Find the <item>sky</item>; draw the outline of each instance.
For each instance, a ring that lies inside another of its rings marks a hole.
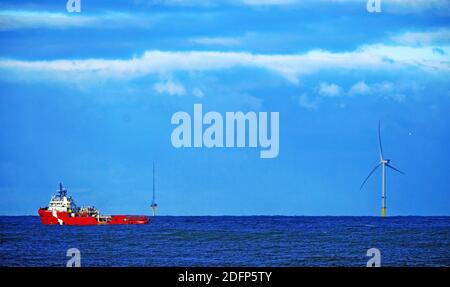
[[[377,129],[380,120],[384,155],[406,175],[387,170],[387,215],[450,215],[449,145],[450,141],[450,0],[381,0],[381,13],[368,13],[365,0],[349,0],[239,0],[223,1],[187,0],[81,1],[81,13],[68,13],[65,0],[6,1],[0,2],[0,215],[36,215],[38,208],[46,205],[62,181],[78,205],[95,205],[104,213],[150,214],[152,183],[152,161],[156,167],[156,199],[159,215],[321,215],[379,216],[381,207],[381,171],[377,171],[360,191],[360,184],[379,160]],[[175,148],[171,142],[173,114],[181,110],[193,115],[194,104],[202,104],[204,112],[279,112],[279,155],[270,159],[260,158],[260,148]]]

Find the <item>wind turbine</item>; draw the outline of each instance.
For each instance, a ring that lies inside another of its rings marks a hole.
[[[382,180],[381,184],[382,198],[381,204],[382,204],[381,216],[384,217],[386,216],[386,172],[387,168],[390,168],[402,174],[404,174],[404,173],[391,165],[390,164],[390,159],[385,159],[384,157],[381,139],[381,133],[380,122],[379,120],[378,127],[378,133],[379,149],[379,153],[380,161],[371,171],[360,186],[360,190],[361,190],[366,182],[375,171],[377,168],[381,166],[382,170]]]
[[[151,205],[152,211],[152,215],[154,216],[156,215],[156,211],[157,205],[155,199],[155,167],[153,162],[153,196]]]

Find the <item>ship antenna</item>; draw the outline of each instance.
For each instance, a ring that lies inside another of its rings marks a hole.
[[[61,197],[66,196],[66,190],[64,188],[62,183],[60,181],[59,186],[59,192],[58,192],[60,197],[63,198]]]
[[[155,166],[153,161],[153,169],[152,173],[153,177],[153,195],[151,207],[152,209],[152,215],[155,216],[156,214],[156,209],[157,205],[155,199]]]

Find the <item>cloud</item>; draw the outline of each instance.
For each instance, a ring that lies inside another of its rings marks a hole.
[[[49,23],[58,23],[66,26],[91,25],[97,23],[106,21],[110,24],[114,24],[115,20],[119,20],[123,26],[138,21],[145,21],[150,15],[141,15],[117,13],[113,11],[107,14],[100,14],[89,16],[45,11],[27,10],[5,10],[0,12],[0,18],[4,18],[5,21],[0,20],[0,24],[9,23],[8,27],[24,28],[32,24],[49,28],[60,28],[55,26],[49,25]],[[132,4],[139,10],[152,9],[156,6],[177,7],[197,7],[202,8],[240,6],[244,6],[252,8],[267,7],[280,7],[301,6],[306,9],[328,6],[335,10],[336,4],[351,6],[365,12],[367,0],[134,0]],[[415,13],[421,13],[425,11],[431,11],[446,15],[450,9],[450,1],[446,0],[381,0],[383,12],[400,14]],[[133,21],[120,21],[120,20],[127,18]]]
[[[193,96],[197,98],[203,98],[204,96],[204,95],[203,91],[197,88],[194,88],[192,92]]]
[[[240,44],[240,38],[232,37],[201,37],[197,38],[194,38],[190,39],[191,42],[202,45],[215,46],[235,46]]]
[[[314,7],[314,5],[320,6],[336,4],[341,4],[354,5],[360,7],[363,12],[366,8],[366,4],[367,0],[165,0],[161,0],[157,3],[162,3],[173,6],[194,6],[207,7],[223,5],[232,5],[253,7],[278,6],[290,6],[309,5]],[[405,13],[419,13],[432,10],[443,13],[450,8],[450,1],[446,0],[381,0],[383,12],[396,13],[400,14]],[[138,0],[141,2],[149,0]]]
[[[94,59],[33,61],[6,59],[0,59],[0,77],[10,79],[40,79],[74,81],[97,81],[101,79],[119,79],[126,80],[153,74],[162,75],[177,72],[204,72],[240,68],[246,68],[263,69],[283,77],[291,83],[298,84],[300,76],[316,73],[325,70],[341,70],[362,71],[367,70],[374,71],[408,69],[414,68],[429,72],[450,73],[450,60],[448,56],[450,50],[448,46],[437,47],[444,52],[439,54],[434,51],[435,47],[416,47],[372,45],[362,47],[350,52],[332,52],[320,50],[314,50],[301,54],[254,54],[245,52],[183,51],[178,52],[153,50],[145,52],[142,56],[128,59]]]
[[[301,1],[297,0],[242,0],[242,3],[246,5],[255,6],[267,6],[286,5],[297,4]]]
[[[321,96],[328,97],[336,97],[340,95],[341,93],[341,87],[335,84],[330,84],[323,82],[325,83],[321,83],[319,87],[319,93]]]
[[[147,17],[141,17],[134,15],[124,13],[114,12],[87,16],[87,15],[75,13],[71,14],[67,13],[27,10],[0,10],[0,31],[20,29],[41,28],[55,29],[78,28],[85,27],[100,26],[103,28],[113,28],[124,25],[131,26],[138,26],[147,27],[150,23]]]
[[[320,83],[319,87],[314,89],[310,89],[310,92],[317,92],[322,97],[311,97],[308,93],[304,93],[294,99],[300,107],[309,110],[317,110],[322,105],[332,102],[340,108],[344,108],[348,105],[342,100],[350,100],[350,97],[340,97],[345,96],[368,95],[381,99],[402,103],[406,101],[408,96],[412,96],[423,92],[423,86],[419,85],[414,82],[408,81],[397,82],[393,83],[388,81],[384,81],[368,84],[364,81],[358,81],[349,88],[348,92],[344,92],[342,87],[336,84]]]
[[[405,92],[409,94],[416,93],[420,88],[416,85],[412,83],[402,83],[395,85],[394,83],[385,81],[371,84],[367,84],[363,81],[359,81],[352,86],[349,90],[348,94],[351,96],[360,95],[372,95],[381,97],[387,99],[393,100],[399,103],[403,103],[406,99]]]
[[[254,7],[303,5],[304,9],[315,9],[317,6],[322,7],[325,5],[330,6],[336,3],[361,6],[361,11],[364,11],[365,7],[364,0],[233,0],[229,1],[223,0],[160,0],[156,1],[140,0],[135,0],[134,4],[144,6],[141,13],[126,13],[114,11],[94,14],[78,13],[67,13],[61,8],[61,12],[57,11],[21,10],[0,10],[0,31],[20,29],[40,28],[53,29],[61,29],[91,27],[113,28],[118,27],[140,27],[147,28],[152,24],[155,14],[152,10],[148,14],[146,8],[151,9],[154,5],[207,7],[226,6],[232,5]],[[402,13],[418,13],[429,10],[432,10],[445,15],[449,15],[450,7],[450,1],[446,0],[382,0],[383,12]],[[205,45],[237,45],[239,39],[224,37],[206,37],[197,39],[200,45],[203,41]],[[397,40],[401,43],[417,41],[416,38],[420,41],[427,41],[427,35],[422,35],[418,32],[412,32],[412,35],[405,35]],[[437,31],[437,35],[431,37],[441,37]],[[447,37],[445,30],[443,37]]]
[[[402,12],[421,11],[429,9],[440,9],[444,8],[449,7],[449,0],[381,0],[382,6],[386,6],[390,12]],[[313,4],[321,5],[328,4],[338,3],[347,4],[352,4],[359,5],[365,9],[367,0],[235,0],[234,3],[241,3],[245,5],[254,6],[271,6],[290,5]]]
[[[182,96],[186,94],[186,91],[183,85],[170,81],[165,81],[167,82],[162,82],[154,84],[154,89],[157,93],[162,94],[168,94],[172,96]]]
[[[444,8],[449,7],[449,0],[381,0],[382,10],[392,12],[402,12],[406,13],[413,12],[419,12],[424,10],[433,9],[440,9]],[[342,3],[354,3],[360,5],[364,5],[364,9],[367,2],[367,0],[299,0],[295,3],[315,2]]]
[[[318,108],[318,103],[319,102],[310,100],[307,94],[301,94],[297,99],[297,101],[300,106],[301,107],[310,110],[314,110]]]
[[[413,45],[411,46],[420,45],[441,44],[445,44],[450,42],[450,29],[439,29],[439,30],[428,32],[408,32],[398,35],[392,37],[391,39],[395,42],[404,45]]]
[[[348,93],[348,94],[352,96],[357,95],[381,94],[385,94],[394,92],[395,88],[394,84],[390,82],[384,82],[374,83],[369,85],[367,84],[363,81],[359,81],[351,87]]]
[[[390,82],[382,82],[380,83],[376,83],[372,85],[372,90],[377,93],[390,93],[394,91],[394,84]]]
[[[363,81],[359,81],[351,87],[349,91],[349,95],[365,95],[370,93],[371,92],[371,88]]]
[[[163,4],[169,6],[193,6],[206,7],[222,5],[234,5],[241,6],[239,5],[252,6],[271,6],[282,5],[299,4],[301,0],[159,0],[154,2],[159,4]],[[135,0],[135,2],[140,3],[145,3],[150,1],[148,0]],[[331,1],[333,0],[326,0]]]
[[[406,97],[404,94],[394,93],[396,94],[389,94],[388,97],[395,101],[399,103],[403,103],[405,101]]]
[[[383,9],[388,12],[403,14],[412,13],[420,13],[424,11],[430,11],[430,10],[442,13],[447,15],[450,7],[450,1],[446,0],[382,0],[382,7],[384,6],[388,9]]]

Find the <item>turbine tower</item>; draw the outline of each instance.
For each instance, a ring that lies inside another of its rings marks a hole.
[[[380,122],[379,120],[378,127],[378,133],[379,149],[379,153],[380,161],[371,171],[360,186],[360,190],[361,190],[366,182],[375,171],[377,168],[381,166],[382,176],[381,184],[382,198],[381,204],[382,208],[381,212],[381,216],[384,217],[386,216],[386,207],[387,209],[386,202],[386,172],[387,168],[390,168],[402,174],[404,174],[404,173],[391,165],[390,164],[390,159],[385,159],[384,157],[381,139],[381,133]]]
[[[155,199],[155,166],[153,162],[153,196],[151,205],[152,211],[152,215],[154,216],[156,215],[156,211],[157,205]]]

